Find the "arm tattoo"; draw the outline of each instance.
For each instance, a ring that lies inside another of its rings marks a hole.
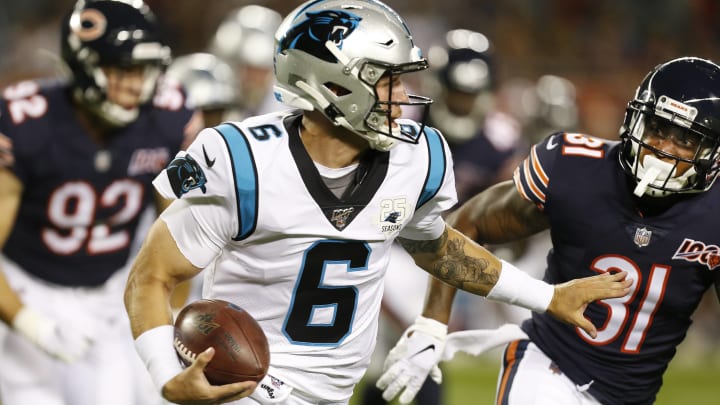
[[[410,254],[421,253],[433,253],[439,251],[444,244],[447,243],[448,235],[447,228],[440,237],[434,240],[413,240],[400,237],[396,238],[399,242]]]
[[[467,255],[464,248],[466,243],[465,239],[448,239],[447,229],[440,238],[432,241],[420,241],[398,238],[403,247],[410,253],[431,253],[436,252],[446,243],[446,249],[444,255],[433,263],[432,267],[426,270],[435,277],[458,288],[474,293],[484,295],[494,286],[498,278],[498,274],[489,270],[489,263],[487,259]]]

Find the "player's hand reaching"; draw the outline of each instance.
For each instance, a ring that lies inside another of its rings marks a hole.
[[[92,330],[78,325],[59,322],[44,315],[31,308],[24,306],[13,319],[13,328],[27,338],[44,351],[54,357],[67,362],[73,362],[85,356],[93,344],[94,334]]]
[[[441,371],[437,365],[441,358],[447,333],[447,326],[432,319],[419,316],[414,323],[404,333],[396,345],[389,353],[384,364],[384,372],[377,382],[377,387],[383,391],[383,398],[389,402],[402,391],[399,400],[401,404],[407,404],[411,402],[429,375],[436,383],[440,384],[442,380]]]
[[[213,357],[215,352],[213,348],[209,348],[199,355],[192,364],[165,384],[162,390],[163,397],[170,402],[182,405],[204,405],[217,404],[235,401],[248,396],[256,389],[257,383],[253,381],[248,381],[216,386],[210,384],[204,374],[204,370]]]
[[[590,277],[576,279],[560,284],[555,285],[553,299],[548,307],[547,312],[562,321],[579,327],[594,338],[598,335],[596,328],[583,314],[589,303],[597,300],[623,297],[629,293],[633,280],[627,277],[628,273],[623,271],[614,274],[606,273]]]

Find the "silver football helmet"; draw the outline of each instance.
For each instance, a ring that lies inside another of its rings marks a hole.
[[[209,48],[210,52],[229,62],[247,64],[252,66],[272,68],[273,63],[274,35],[282,20],[282,16],[276,11],[269,8],[257,5],[247,5],[234,11],[222,21],[213,37]]]
[[[427,62],[419,48],[414,45],[411,34],[402,18],[388,6],[376,0],[312,0],[298,7],[284,20],[276,34],[275,68],[277,83],[275,87],[275,97],[286,105],[307,110],[318,109],[336,125],[346,128],[366,139],[373,149],[387,151],[399,141],[417,143],[417,137],[404,134],[399,127],[392,128],[390,113],[392,105],[424,107],[423,121],[432,99],[409,94],[409,102],[379,101],[375,86],[383,75],[396,75],[426,69]]]
[[[165,75],[176,80],[182,84],[186,90],[189,104],[193,107],[201,110],[222,109],[228,109],[233,107],[238,100],[234,73],[230,65],[214,55],[207,53],[193,53],[176,58],[168,68]]]
[[[242,94],[242,98],[238,99],[238,108],[243,111],[240,115],[251,115],[263,113],[269,108],[274,108],[265,104],[272,97],[271,92],[274,82],[273,71],[274,35],[282,20],[282,16],[275,10],[259,5],[248,5],[239,8],[230,13],[222,22],[215,33],[209,46],[210,53],[218,56],[232,65],[237,79],[238,92]]]

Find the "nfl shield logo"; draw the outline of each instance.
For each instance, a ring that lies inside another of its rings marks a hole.
[[[338,230],[342,230],[347,224],[348,217],[351,215],[354,210],[354,207],[350,207],[346,208],[341,208],[333,210],[332,215],[330,219]]]
[[[639,247],[644,247],[648,245],[650,241],[652,234],[653,233],[644,227],[642,228],[637,228],[635,234],[634,239],[634,243]]]

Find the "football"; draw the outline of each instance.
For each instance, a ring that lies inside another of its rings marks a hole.
[[[214,356],[205,369],[205,376],[212,385],[220,385],[250,380],[259,382],[266,374],[269,366],[270,356],[268,341],[258,322],[243,309],[229,302],[221,300],[200,299],[187,305],[179,312],[174,325],[174,346],[180,359],[186,366],[190,365],[197,356],[209,347],[216,349]]]

